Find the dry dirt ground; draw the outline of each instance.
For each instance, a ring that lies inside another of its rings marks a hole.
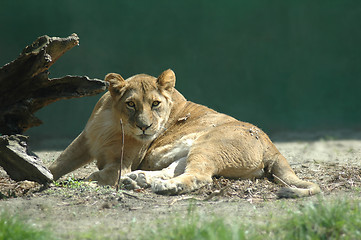
[[[45,187],[32,182],[15,182],[9,179],[5,172],[0,168],[0,208],[8,213],[18,215],[34,226],[50,228],[56,236],[66,239],[70,239],[82,232],[92,232],[117,239],[136,239],[142,232],[144,228],[149,228],[162,221],[166,221],[174,216],[186,215],[191,206],[204,216],[222,216],[244,222],[262,222],[264,216],[275,216],[284,213],[310,201],[328,201],[345,198],[361,199],[361,131],[339,131],[326,133],[297,133],[279,134],[273,137],[275,144],[288,160],[298,176],[304,179],[317,182],[320,186],[323,192],[317,196],[301,199],[293,199],[281,200],[277,199],[275,193],[280,186],[267,179],[249,180],[242,180],[214,179],[214,183],[207,186],[191,194],[179,196],[162,196],[154,194],[148,190],[134,191],[121,190],[116,192],[114,188],[105,188],[90,184],[82,184],[72,179],[81,179],[96,170],[94,164],[88,165],[64,177],[58,182]],[[37,150],[35,151],[47,166],[58,157],[61,151],[49,151]]]

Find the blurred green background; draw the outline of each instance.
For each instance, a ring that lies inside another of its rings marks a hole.
[[[67,53],[50,69],[51,77],[60,77],[68,74],[81,75],[102,79],[109,72],[117,72],[126,78],[138,73],[147,73],[157,77],[166,68],[174,69],[177,77],[177,87],[188,100],[203,104],[244,121],[252,122],[271,134],[280,131],[308,131],[328,129],[352,129],[361,128],[361,1],[337,0],[320,1],[242,0],[217,1],[207,0],[160,1],[140,0],[113,0],[103,1],[89,0],[36,1],[0,0],[0,66],[16,58],[25,46],[32,43],[39,35],[66,37],[75,32],[80,36],[80,46],[74,48]],[[34,138],[59,136],[72,138],[81,132],[94,106],[100,95],[93,97],[60,101],[40,110],[37,115],[45,124],[26,132]]]

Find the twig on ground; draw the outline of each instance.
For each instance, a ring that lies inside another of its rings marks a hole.
[[[179,201],[186,200],[190,200],[190,199],[198,201],[207,201],[211,199],[216,196],[223,196],[228,188],[231,187],[228,185],[218,190],[213,191],[210,195],[204,198],[199,198],[192,196],[186,196],[182,197],[172,200],[169,204],[170,206],[174,204]]]
[[[217,189],[221,189],[221,186],[218,179],[217,178],[213,178],[213,182],[215,185]]]
[[[131,194],[123,191],[122,193],[125,195],[130,196],[128,197],[137,198],[135,199],[141,200],[139,197]]]
[[[215,190],[215,191],[205,198],[204,197],[203,201],[207,201],[211,199],[216,196],[223,196],[228,188],[231,186],[228,185],[224,187],[219,190]]]
[[[122,165],[124,154],[124,131],[122,119],[120,119],[120,123],[122,135],[121,153],[120,158],[120,164],[118,172],[118,179],[115,186],[117,192],[119,190],[121,177],[121,173]]]
[[[280,178],[274,174],[272,174],[274,178],[275,178],[281,182],[281,183],[290,188],[292,187]]]

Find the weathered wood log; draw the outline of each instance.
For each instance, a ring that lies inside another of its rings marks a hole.
[[[8,174],[13,180],[18,181],[29,180],[38,182],[43,184],[52,181],[53,177],[49,170],[44,166],[38,156],[31,152],[28,148],[27,143],[28,137],[22,135],[16,134],[18,135],[10,135],[0,136],[0,164]]]
[[[77,34],[73,34],[66,38],[51,37],[45,36],[40,37],[31,45],[26,47],[17,59],[7,64],[0,69],[0,134],[21,134],[28,129],[34,126],[38,126],[42,123],[34,114],[39,109],[57,100],[94,95],[106,90],[106,85],[104,81],[96,79],[90,79],[85,76],[66,76],[62,78],[48,79],[48,69],[66,52],[80,43]]]
[[[73,34],[66,38],[51,37],[45,36],[40,37],[31,45],[26,47],[17,59],[3,66],[0,70],[0,165],[2,166],[11,178],[17,181],[26,180],[36,181],[40,183],[45,183],[52,180],[52,174],[43,165],[38,157],[27,148],[27,137],[19,134],[34,126],[38,126],[43,122],[33,115],[38,110],[47,105],[58,100],[94,95],[104,91],[106,88],[106,83],[98,79],[90,79],[85,76],[67,76],[60,78],[48,79],[48,69],[66,52],[80,43],[77,34]]]

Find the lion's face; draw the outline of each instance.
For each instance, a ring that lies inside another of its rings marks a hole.
[[[171,96],[175,83],[175,76],[172,70],[167,70],[161,74],[158,78],[143,74],[137,75],[125,80],[120,75],[112,73],[107,75],[105,79],[110,83],[109,90],[113,100],[113,111],[117,119],[122,120],[124,130],[125,134],[133,136],[143,141],[151,141],[159,135],[163,131],[165,123],[167,122],[172,106]]]

